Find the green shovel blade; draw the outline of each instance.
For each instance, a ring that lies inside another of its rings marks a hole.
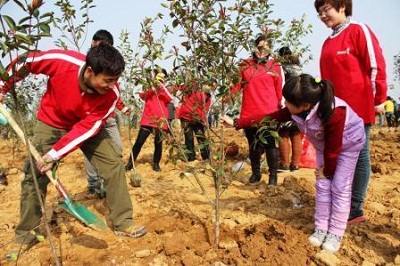
[[[87,208],[80,204],[75,202],[70,198],[68,198],[59,204],[59,205],[69,213],[88,226],[96,230],[102,230],[106,228],[107,227],[105,223],[94,214],[87,209]]]

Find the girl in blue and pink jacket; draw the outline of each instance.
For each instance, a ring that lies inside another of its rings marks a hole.
[[[314,146],[317,153],[316,186],[315,221],[315,231],[309,238],[310,243],[316,246],[321,246],[325,250],[334,253],[338,251],[347,225],[347,220],[350,210],[352,184],[356,165],[359,154],[365,143],[365,134],[363,121],[350,107],[346,102],[334,96],[333,86],[330,82],[305,74],[288,79],[283,89],[283,96],[285,100],[285,108],[271,114],[260,114],[257,119],[236,119],[234,123],[237,129],[250,127],[255,124],[259,126],[260,120],[266,115],[271,119],[281,122],[293,120],[297,123],[299,128]]]

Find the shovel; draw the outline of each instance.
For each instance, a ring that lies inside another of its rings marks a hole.
[[[135,163],[134,162],[132,154],[131,156],[133,168],[132,168],[129,173],[130,183],[133,187],[139,187],[141,186],[141,182],[142,178],[141,177],[137,171],[135,167]]]
[[[134,187],[140,187],[142,178],[136,169],[134,159],[132,153],[130,153],[130,155],[132,163],[133,168],[129,171],[128,176],[129,174],[130,184]],[[131,128],[129,123],[128,132],[128,138],[131,145],[132,147],[131,138],[130,130]]]
[[[46,175],[64,200],[59,203],[61,207],[73,216],[91,228],[97,230],[105,229],[107,227],[105,223],[94,214],[91,212],[84,206],[78,203],[74,202],[72,198],[68,195],[64,188],[57,178],[48,171],[47,170]],[[0,111],[8,121],[10,125],[22,141],[25,142],[25,140],[23,132],[11,115],[6,109],[3,104],[0,103]],[[24,143],[29,146],[31,153],[37,162],[42,157],[28,139],[28,143]]]

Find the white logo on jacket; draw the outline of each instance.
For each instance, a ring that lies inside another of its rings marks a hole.
[[[346,50],[338,51],[337,50],[337,55],[341,55],[348,54],[346,55],[350,54],[350,50],[349,46]]]

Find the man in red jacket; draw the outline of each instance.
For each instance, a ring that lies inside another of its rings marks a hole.
[[[100,198],[105,198],[104,182],[97,170],[94,166],[90,164],[89,160],[85,156],[84,158],[86,172],[88,179],[88,192],[91,194],[96,194]],[[122,141],[115,116],[117,115],[114,111],[108,118],[103,126],[110,137],[115,143],[118,148],[122,149]],[[104,29],[100,29],[94,34],[92,38],[91,47],[97,46],[98,44],[103,42],[113,46],[114,42],[114,39],[111,33]],[[129,116],[130,112],[129,107],[125,106],[121,96],[120,97],[115,107],[124,114]]]
[[[44,154],[36,164],[38,181],[41,195],[45,198],[49,181],[45,176],[45,172],[51,169],[53,164],[75,150],[79,148],[102,175],[107,193],[107,200],[110,210],[109,217],[113,224],[114,234],[132,237],[139,237],[146,233],[145,227],[134,228],[132,215],[133,209],[125,178],[125,174],[121,150],[114,148],[115,144],[105,132],[103,126],[106,120],[113,111],[120,96],[120,92],[117,86],[117,82],[125,66],[123,56],[113,47],[106,44],[101,44],[90,49],[86,56],[75,51],[55,50],[29,53],[23,65],[17,60],[11,63],[9,70],[12,75],[8,81],[0,84],[0,102],[15,83],[30,73],[37,74],[44,74],[48,76],[47,88],[41,100],[37,115],[38,120],[35,129],[33,143],[40,153]],[[30,164],[28,159],[23,168],[25,175],[21,185],[20,221],[16,228],[16,241],[28,246],[35,244],[36,238],[30,231],[37,231],[41,220],[42,212],[35,189],[33,175],[30,170]]]

